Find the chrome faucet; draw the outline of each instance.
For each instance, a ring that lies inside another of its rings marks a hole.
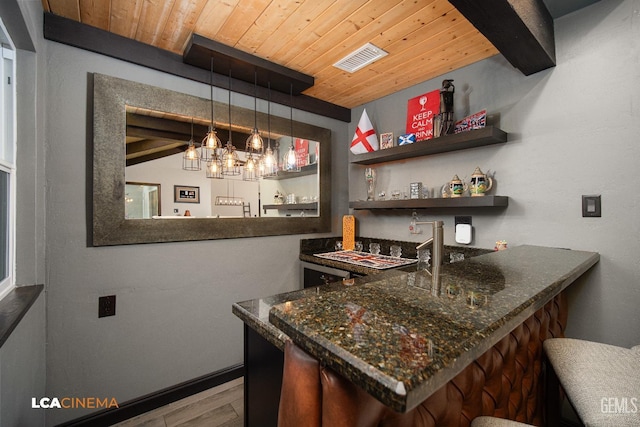
[[[432,243],[432,254],[431,258],[432,262],[432,269],[431,273],[432,279],[432,291],[438,291],[440,286],[440,275],[441,267],[443,263],[444,243],[443,221],[427,221],[423,222],[416,222],[416,225],[423,224],[432,224],[432,237],[415,247],[417,251],[422,249]]]

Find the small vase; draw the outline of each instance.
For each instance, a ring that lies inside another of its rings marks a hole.
[[[374,168],[365,168],[365,177],[367,188],[367,201],[371,201],[375,200],[375,190],[376,176],[376,172]]]

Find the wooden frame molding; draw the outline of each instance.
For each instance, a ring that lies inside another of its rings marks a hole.
[[[98,246],[257,237],[281,235],[323,233],[331,231],[331,154],[332,136],[330,130],[302,122],[295,122],[295,136],[319,142],[319,216],[266,217],[250,218],[196,218],[185,221],[170,219],[152,219],[126,220],[124,203],[126,149],[124,143],[126,136],[126,106],[133,106],[145,109],[163,111],[191,117],[205,117],[209,116],[210,100],[115,77],[94,73],[90,79],[92,86],[89,92],[89,98],[93,106],[93,140],[88,167],[89,186],[92,190],[89,199],[88,224],[91,228],[87,236],[89,246]],[[254,123],[255,112],[241,107],[232,106],[234,126],[250,129]],[[285,134],[291,125],[291,120],[271,115],[271,132]],[[229,106],[214,101],[214,108],[221,110]],[[266,115],[258,113],[259,121],[266,121]]]

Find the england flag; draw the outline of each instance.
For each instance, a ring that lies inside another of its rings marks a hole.
[[[350,146],[351,153],[360,154],[375,151],[379,149],[379,144],[377,136],[365,109],[362,114]]]

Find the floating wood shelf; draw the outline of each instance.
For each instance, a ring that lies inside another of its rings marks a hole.
[[[412,158],[478,147],[507,142],[507,133],[493,126],[450,135],[446,135],[441,137],[406,145],[398,146],[358,155],[350,154],[350,163],[367,165]]]
[[[441,208],[469,208],[492,207],[508,207],[508,196],[501,196],[487,195],[480,197],[439,198],[417,199],[383,200],[377,201],[353,201],[349,202],[349,207],[356,210],[393,209],[418,209]]]
[[[289,179],[303,176],[317,174],[318,166],[315,162],[314,164],[303,166],[300,171],[296,172],[286,171],[278,171],[276,175],[269,176],[265,176],[264,179],[279,180],[285,179]]]
[[[266,214],[266,210],[273,209],[280,211],[290,211],[313,210],[318,210],[318,202],[312,202],[310,203],[283,204],[275,204],[263,205],[263,208]]]

